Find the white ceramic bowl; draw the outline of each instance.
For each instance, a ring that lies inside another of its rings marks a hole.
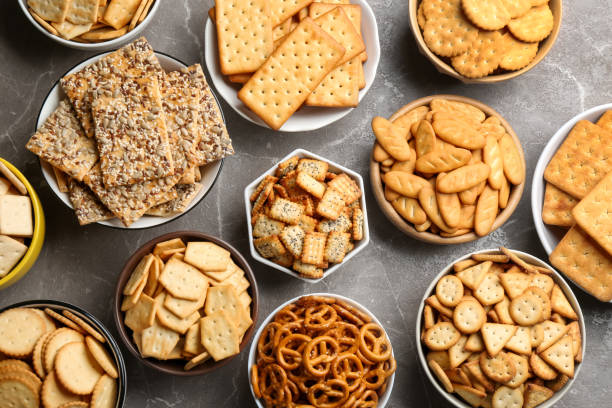
[[[585,120],[596,122],[605,111],[612,109],[612,102],[592,108],[576,116],[564,124],[554,135],[549,141],[542,152],[538,160],[533,176],[531,199],[531,205],[534,222],[538,236],[547,254],[551,254],[565,234],[567,229],[562,228],[545,224],[542,219],[542,212],[546,183],[544,179],[544,172],[548,164],[566,138],[569,133],[578,121]],[[580,287],[575,281],[574,283]]]
[[[371,317],[373,321],[381,327],[385,331],[385,335],[390,339],[381,322],[367,308],[355,301],[349,298],[340,295],[327,293],[313,293],[307,295],[299,296],[287,301],[276,308],[262,323],[255,334],[249,352],[247,368],[247,377],[251,394],[258,408],[265,408],[260,399],[257,398],[253,390],[251,379],[251,367],[256,364],[257,344],[263,330],[267,325],[281,309],[290,304],[295,302],[304,296],[318,296],[334,298],[342,300],[359,309]],[[394,373],[388,378],[387,388],[382,396],[379,397],[377,408],[384,408],[389,400],[393,387],[396,373]],[[393,349],[391,354],[394,356]]]
[[[152,5],[145,19],[132,30],[120,37],[106,41],[95,43],[83,43],[66,39],[52,34],[39,24],[32,16],[28,10],[27,0],[17,0],[26,18],[43,34],[54,41],[65,46],[76,49],[90,51],[104,51],[118,48],[122,45],[127,43],[139,37],[144,29],[152,20],[154,15],[159,7],[161,0],[155,0]]]
[[[465,402],[455,394],[448,393],[439,382],[437,378],[432,374],[426,360],[425,347],[420,338],[423,323],[422,319],[425,300],[430,296],[435,293],[435,287],[440,278],[450,273],[453,273],[453,265],[458,262],[469,258],[475,254],[498,254],[501,252],[496,249],[486,249],[470,253],[455,260],[444,268],[434,279],[427,289],[419,306],[416,322],[416,330],[415,334],[418,354],[421,365],[429,380],[437,391],[454,407],[463,408],[470,408],[470,405]],[[531,255],[520,251],[513,250],[520,258],[532,264],[546,267],[552,271],[551,277],[559,286],[578,315],[578,322],[580,327],[582,339],[582,353],[584,358],[586,347],[586,339],[584,317],[579,304],[572,290],[559,273],[554,270],[550,265]],[[560,401],[565,393],[570,389],[578,375],[583,364],[581,363],[575,366],[574,378],[570,379],[566,385],[551,398],[542,404],[537,408],[550,408]]]
[[[322,278],[316,279],[303,278],[296,272],[291,269],[281,266],[261,256],[254,246],[253,241],[253,228],[252,224],[250,196],[266,175],[272,175],[275,173],[278,163],[264,173],[247,186],[244,191],[244,199],[248,230],[248,237],[251,255],[258,261],[271,267],[301,280],[311,283],[316,283],[333,273],[348,262],[354,256],[368,245],[370,238],[365,196],[365,191],[362,177],[357,173],[325,158],[303,149],[296,149],[280,160],[279,163],[284,161],[291,157],[296,156],[303,158],[317,159],[329,163],[329,170],[333,172],[344,172],[354,180],[358,185],[362,192],[360,199],[360,204],[364,217],[364,235],[362,240],[354,242],[354,249],[347,254],[342,262],[324,270],[324,274]]]
[[[221,160],[201,167],[201,172],[202,178],[200,182],[203,186],[201,190],[190,204],[185,212],[169,217],[162,217],[144,216],[132,224],[128,227],[124,226],[117,218],[105,221],[98,222],[98,224],[123,229],[141,229],[154,227],[171,221],[187,213],[201,201],[212,187],[220,173],[223,161]],[[37,120],[36,129],[40,127],[46,119],[57,107],[60,101],[66,97],[59,84],[59,79],[51,89],[47,95],[40,109]],[[51,166],[42,160],[40,162],[43,175],[52,190],[59,198],[62,202],[72,209],[73,208],[67,193],[60,192]],[[163,69],[170,71],[186,67],[186,64],[166,54],[155,52]],[[109,53],[101,53],[82,62],[64,74],[66,75],[77,71],[108,54]]]
[[[215,25],[209,16],[206,21],[205,34],[205,63],[213,85],[221,96],[239,115],[253,123],[263,127],[270,128],[238,98],[238,91],[242,85],[230,83],[222,74],[219,65],[217,38]],[[353,0],[352,3],[362,7],[362,34],[368,56],[367,60],[364,64],[366,87],[359,92],[359,102],[364,98],[374,81],[380,57],[380,47],[376,19],[372,9],[365,0]],[[339,120],[351,112],[355,108],[330,108],[302,106],[298,111],[294,113],[279,130],[283,132],[296,132],[317,130]]]

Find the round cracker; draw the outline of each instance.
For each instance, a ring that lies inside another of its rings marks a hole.
[[[534,286],[529,286],[524,292],[524,294],[530,294],[538,298],[542,305],[542,315],[540,319],[540,322],[547,320],[551,317],[552,309],[550,299],[547,293],[543,290],[539,288]]]
[[[550,297],[551,293],[555,284],[553,280],[549,275],[539,273],[534,275],[533,275],[531,279],[530,286],[539,288],[546,293],[547,297]]]
[[[462,299],[464,292],[463,284],[459,278],[453,275],[446,275],[439,280],[436,286],[436,295],[439,301],[445,306],[449,307],[453,307],[457,305]]]
[[[83,342],[83,336],[79,333],[69,328],[59,328],[47,340],[45,345],[43,347],[43,360],[45,372],[50,373],[53,369],[56,356],[58,351],[65,345],[72,342]]]
[[[511,353],[506,353],[509,358],[512,359],[515,369],[515,374],[513,378],[504,384],[512,388],[516,388],[523,384],[528,379],[530,375],[529,368],[529,364],[527,358],[523,356],[517,354]]]
[[[13,359],[8,359],[0,361],[0,373],[1,373],[17,369],[18,370],[22,370],[31,371],[31,369],[29,365],[25,362],[21,360]]]
[[[552,12],[547,4],[537,7],[533,7],[524,15],[518,18],[510,20],[508,24],[508,28],[513,35],[518,39],[525,42],[538,42],[543,40],[549,36],[553,29],[554,24],[554,20]]]
[[[456,328],[465,334],[469,334],[474,333],[480,330],[482,326],[486,321],[486,312],[480,303],[473,298],[469,297],[465,297],[455,308],[453,312],[453,321]]]
[[[29,308],[35,313],[42,318],[45,323],[47,332],[51,332],[55,330],[56,326],[54,320],[42,310],[35,308]]]
[[[497,30],[506,26],[509,22],[511,18],[509,13],[504,6],[501,0],[462,0],[462,7],[467,17],[473,24],[485,30]]]
[[[44,369],[43,354],[43,347],[48,339],[52,334],[54,332],[47,332],[39,339],[34,348],[32,356],[32,365],[36,373],[40,378],[44,378],[46,374]]]
[[[91,354],[101,367],[110,377],[114,378],[118,378],[118,374],[115,362],[107,351],[102,344],[101,344],[93,338],[88,336],[85,340],[88,349]]]
[[[91,394],[95,386],[102,374],[102,370],[96,361],[90,354],[85,344],[82,342],[77,341],[65,345],[59,350],[55,359],[54,368],[59,382],[69,391],[76,394],[83,395]]]
[[[515,18],[520,17],[527,13],[530,9],[532,5],[530,0],[501,0],[502,4],[507,11],[511,18]]]
[[[537,54],[539,48],[538,43],[527,43],[518,40],[508,33],[504,35],[504,39],[506,46],[506,50],[500,62],[500,68],[508,70],[519,70],[531,63]]]
[[[90,405],[86,402],[80,401],[74,401],[72,402],[67,402],[57,407],[58,408],[88,408],[89,406]]]
[[[49,308],[45,308],[44,311],[47,314],[64,325],[78,332],[82,332],[83,331],[80,326],[79,326],[75,323],[69,319]]]
[[[26,357],[31,354],[36,343],[41,336],[45,333],[46,329],[45,323],[35,312],[30,309],[24,308],[13,308],[5,311],[0,314],[0,352],[13,357]]]
[[[10,407],[31,408],[38,408],[39,404],[39,396],[37,391],[25,381],[21,378],[15,377],[9,377],[0,379],[0,401],[2,402],[2,406]]]
[[[14,379],[18,379],[24,382],[38,393],[39,393],[42,383],[42,381],[29,369],[26,370],[22,368],[17,368],[13,369],[8,369],[5,371],[0,373],[0,380],[10,378]]]
[[[453,346],[460,338],[461,336],[460,332],[449,322],[441,322],[436,324],[425,332],[425,336],[424,341],[428,348],[435,351],[440,350],[446,350]]]
[[[554,380],[558,375],[557,371],[545,362],[537,353],[533,352],[530,356],[529,360],[529,364],[534,374],[538,377],[544,380]]]
[[[479,78],[489,75],[497,69],[505,51],[506,47],[501,32],[497,31],[479,31],[476,38],[469,49],[464,53],[451,58],[451,63],[454,69],[460,74],[469,78]]]
[[[491,358],[485,351],[480,354],[479,364],[482,371],[487,377],[494,381],[504,383],[511,380],[516,375],[516,369],[513,360],[504,352],[500,352]]]
[[[102,375],[95,387],[92,396],[91,401],[90,408],[114,408],[116,403],[118,388],[117,381],[113,379],[107,375]]]
[[[519,388],[514,389],[506,386],[502,386],[497,389],[493,395],[492,400],[492,408],[498,408],[521,407],[523,406],[523,391]]]
[[[509,309],[510,315],[514,322],[522,326],[530,326],[540,322],[543,314],[543,307],[542,303],[538,298],[538,297],[532,294],[522,294],[511,301]]]
[[[428,18],[423,29],[423,37],[426,44],[430,50],[440,56],[449,57],[460,55],[467,51],[478,37],[478,29],[471,24],[462,14],[443,17]]]
[[[82,397],[71,393],[61,387],[56,378],[55,372],[51,371],[46,377],[43,383],[41,394],[41,400],[44,407],[57,407],[65,403],[69,402],[82,401]]]
[[[448,377],[445,372],[435,360],[429,360],[428,363],[429,367],[442,384],[447,392],[451,393],[454,391],[452,383]]]

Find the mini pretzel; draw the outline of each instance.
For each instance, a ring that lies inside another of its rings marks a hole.
[[[279,344],[276,350],[276,359],[279,365],[286,370],[293,370],[299,367],[302,361],[302,353],[304,348],[312,339],[308,336],[301,334],[291,334],[284,338]]]
[[[363,364],[359,358],[354,354],[341,354],[332,364],[332,371],[334,378],[337,378],[345,380],[349,386],[349,391],[355,391],[363,382],[359,380],[364,376],[364,369]]]
[[[325,382],[317,384],[310,388],[308,395],[308,399],[311,404],[318,408],[335,408],[340,406],[348,399],[349,395],[348,385],[345,381],[338,379],[332,379]]]
[[[310,307],[306,309],[306,315],[304,319],[304,325],[307,329],[312,330],[322,330],[329,329],[336,320],[337,318],[337,313],[335,309],[327,304],[322,305]]]
[[[331,364],[338,354],[339,346],[337,341],[333,337],[327,336],[320,336],[310,341],[303,350],[303,359],[304,365],[309,373],[313,376],[318,377],[323,377],[330,371]]]
[[[368,323],[360,328],[360,349],[366,358],[372,361],[378,362],[383,361],[389,358],[391,354],[391,346],[382,328],[374,323]]]
[[[273,322],[266,326],[263,331],[259,339],[258,338],[257,349],[258,359],[259,359],[267,363],[271,363],[275,361],[273,356],[274,350],[274,345],[273,341],[276,333],[281,326],[279,323]]]

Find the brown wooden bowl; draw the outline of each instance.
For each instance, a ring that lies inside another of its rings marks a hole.
[[[187,360],[173,360],[163,361],[151,358],[143,358],[132,340],[131,330],[125,326],[123,319],[125,314],[121,310],[122,296],[123,289],[133,270],[144,255],[151,252],[157,243],[176,238],[181,238],[184,242],[195,241],[206,241],[215,243],[229,251],[233,260],[245,273],[246,277],[250,283],[248,290],[252,299],[251,310],[252,325],[246,332],[239,347],[241,352],[249,343],[253,335],[258,315],[258,292],[256,280],[251,268],[245,259],[236,249],[226,242],[218,238],[195,231],[177,231],[160,236],[148,242],[138,249],[127,261],[120,275],[116,286],[114,304],[114,319],[120,338],[132,355],[147,366],[164,373],[180,376],[194,376],[206,374],[223,366],[237,356],[237,355],[216,362],[212,359],[190,370],[183,370]]]
[[[402,218],[384,196],[384,189],[380,174],[379,164],[371,154],[370,163],[370,181],[374,195],[379,206],[385,215],[396,227],[409,236],[425,242],[436,244],[457,244],[469,242],[482,238],[473,232],[455,237],[446,238],[430,232],[418,232],[413,225]],[[388,119],[392,121],[411,110],[420,106],[427,105],[435,98],[439,98],[466,103],[481,109],[488,116],[496,116],[516,144],[525,169],[526,167],[524,153],[519,139],[507,121],[497,112],[489,106],[470,98],[454,95],[442,95],[429,96],[418,99],[402,107]],[[512,187],[507,206],[498,215],[492,227],[491,232],[503,225],[512,214],[518,205],[524,189],[525,181],[520,184]]]
[[[522,69],[515,71],[509,71],[480,78],[468,78],[458,73],[450,64],[430,50],[425,42],[420,28],[417,21],[417,14],[418,4],[423,0],[408,0],[409,8],[409,18],[412,31],[416,40],[419,51],[428,58],[439,72],[455,78],[465,83],[493,83],[503,81],[514,78],[530,70],[542,60],[551,49],[558,36],[560,30],[562,17],[562,0],[549,0],[549,6],[553,15],[554,20],[553,29],[550,35],[540,43],[538,51],[533,61]]]

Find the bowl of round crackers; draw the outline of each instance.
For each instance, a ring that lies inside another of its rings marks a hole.
[[[64,302],[52,300],[30,300],[3,307],[0,312],[0,401],[4,406],[93,407],[123,408],[125,402],[127,383],[126,367],[120,348],[110,333],[100,321],[85,310]]]
[[[4,159],[0,157],[0,214],[6,214],[0,224],[0,289],[5,288],[15,283],[25,275],[35,263],[43,246],[45,234],[45,220],[43,208],[37,193],[23,174],[14,166]]]
[[[39,0],[19,0],[18,2],[24,14],[33,26],[50,39],[67,47],[89,51],[101,51],[113,49],[137,38],[152,20],[161,2],[156,0],[61,0],[57,1]]]
[[[435,67],[438,71],[467,83],[492,83],[514,78],[530,70],[542,60],[550,50],[555,42],[560,30],[562,14],[562,0],[450,0],[446,1],[426,0],[409,0],[409,16],[412,30],[419,50]]]
[[[375,117],[371,123],[376,138],[370,162],[370,181],[375,198],[386,217],[405,234],[425,242],[437,244],[457,244],[475,240],[490,233],[505,223],[516,209],[524,190],[526,165],[520,141],[508,122],[491,107],[473,99],[452,95],[435,95],[418,99],[403,107],[389,118]]]
[[[134,356],[145,365],[163,373],[181,376],[192,376],[206,374],[228,363],[246,347],[252,337],[258,314],[258,291],[255,277],[245,258],[232,246],[218,238],[195,231],[178,231],[160,236],[146,243],[128,259],[117,281],[114,305],[115,323],[123,343]]]
[[[571,387],[582,366],[586,340],[584,318],[576,297],[564,279],[546,263],[531,255],[501,247],[497,249],[481,250],[461,257],[444,268],[436,277],[426,291],[418,311],[416,326],[417,349],[423,369],[436,390],[454,407],[487,406],[521,406],[549,408],[556,404]]]

